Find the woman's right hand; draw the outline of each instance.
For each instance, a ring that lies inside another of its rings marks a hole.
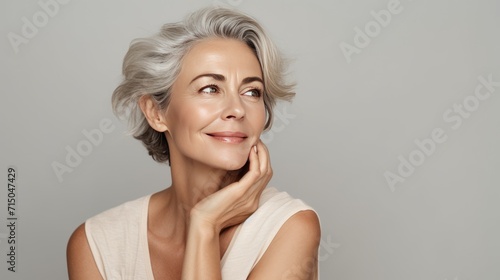
[[[270,162],[269,152],[263,142],[260,139],[257,144],[251,148],[249,156],[249,171],[238,181],[231,184],[208,196],[196,204],[191,211],[191,226],[194,222],[196,227],[213,229],[218,232],[227,227],[241,223],[247,219],[258,207],[261,194],[271,179],[273,174]]]

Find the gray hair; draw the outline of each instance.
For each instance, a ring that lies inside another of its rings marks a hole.
[[[114,90],[112,97],[112,106],[114,112],[118,117],[128,119],[130,129],[129,133],[142,142],[155,161],[160,162],[169,161],[169,149],[165,134],[155,130],[149,125],[138,104],[139,98],[145,95],[150,95],[161,111],[168,106],[172,86],[179,74],[184,56],[196,43],[209,38],[222,38],[235,39],[243,42],[254,51],[261,66],[264,82],[264,103],[267,116],[265,131],[271,127],[273,118],[273,109],[278,99],[290,101],[294,96],[294,83],[287,83],[284,78],[286,69],[286,62],[258,22],[249,16],[235,10],[220,8],[205,8],[192,13],[181,22],[164,24],[159,33],[150,37],[133,40],[124,59],[122,70],[124,78],[120,85]]]

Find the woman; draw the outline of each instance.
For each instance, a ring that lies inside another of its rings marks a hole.
[[[285,83],[283,78],[284,64],[275,47],[255,20],[236,11],[220,8],[200,10],[192,14],[183,22],[164,25],[160,33],[149,38],[135,40],[131,45],[123,64],[124,80],[113,94],[112,102],[116,115],[128,117],[133,136],[142,141],[154,160],[171,164],[172,185],[164,190],[121,205],[91,218],[75,230],[68,243],[67,255],[69,279],[318,279],[317,259],[320,236],[320,228],[317,214],[303,202],[273,188],[265,188],[273,175],[268,150],[259,138],[263,130],[271,128],[272,110],[277,99],[289,100],[293,97],[292,86]]]

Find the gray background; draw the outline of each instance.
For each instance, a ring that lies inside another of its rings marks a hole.
[[[500,1],[419,1],[401,0],[398,14],[392,14],[389,24],[377,31],[371,11],[387,10],[388,0],[366,1],[262,1],[237,0],[89,1],[74,0],[59,5],[59,10],[43,19],[43,9],[37,1],[2,1],[0,5],[1,31],[1,75],[2,97],[0,102],[2,183],[0,189],[0,224],[7,224],[7,165],[18,167],[17,217],[17,273],[7,272],[7,227],[0,226],[0,279],[66,279],[65,251],[67,239],[73,230],[87,218],[121,203],[159,190],[169,185],[169,168],[152,161],[138,141],[124,134],[126,126],[114,117],[110,108],[110,95],[120,80],[122,59],[132,39],[156,33],[162,23],[176,21],[195,9],[216,3],[235,7],[256,17],[267,29],[280,48],[292,59],[291,78],[298,81],[298,95],[292,104],[279,104],[275,130],[263,136],[270,149],[275,174],[271,184],[309,203],[319,212],[322,224],[320,263],[322,279],[416,279],[439,280],[500,279],[500,175],[500,117],[500,86],[493,86],[489,97],[474,103],[474,91],[480,83],[478,77],[500,81]],[[53,169],[54,162],[65,164],[66,148],[75,149],[87,140],[82,131],[96,130],[103,119],[111,120],[113,126],[77,165],[59,179]],[[391,187],[384,176],[386,171],[398,175],[399,155],[407,160],[412,153],[418,163],[413,173]],[[433,129],[442,129],[447,139],[422,159],[415,141],[430,137]],[[355,46],[356,27],[363,30],[368,23],[372,36],[368,44],[350,56],[344,55],[340,47],[341,42]],[[16,48],[9,40],[9,32],[22,36],[23,17],[42,26]],[[466,118],[448,110],[465,101],[470,111]],[[463,121],[460,127],[453,129],[459,117]]]

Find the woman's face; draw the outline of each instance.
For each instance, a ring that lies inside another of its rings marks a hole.
[[[171,97],[169,104],[165,112],[165,121],[168,128],[167,137],[169,145],[171,161],[181,158],[203,163],[214,168],[226,170],[238,170],[246,163],[251,147],[257,142],[264,127],[266,115],[263,99],[264,84],[259,62],[252,50],[245,44],[237,40],[225,39],[210,39],[198,43],[185,55],[179,75],[172,88]]]

